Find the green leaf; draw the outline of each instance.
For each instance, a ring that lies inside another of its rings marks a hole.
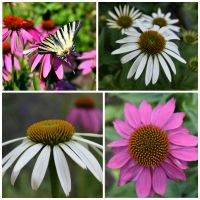
[[[33,81],[34,89],[37,90],[41,90],[40,86],[39,79],[36,75],[34,71],[33,76]]]

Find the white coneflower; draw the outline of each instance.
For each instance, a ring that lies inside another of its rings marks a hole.
[[[150,28],[155,25],[156,25],[162,28],[162,27],[166,27],[172,32],[179,32],[180,28],[181,27],[179,27],[173,24],[175,24],[180,20],[176,19],[172,19],[170,18],[171,14],[169,11],[167,14],[162,13],[161,9],[159,8],[158,7],[157,13],[152,13],[152,16],[150,16],[143,14],[140,20],[142,21],[143,25],[148,27]]]
[[[79,143],[85,143],[93,147],[102,149],[103,147],[96,143],[86,139],[85,139],[80,136],[102,137],[98,134],[86,134],[76,133],[74,127],[69,123],[63,120],[45,120],[34,124],[30,126],[27,130],[27,137],[20,138],[3,143],[3,146],[23,139],[23,142],[4,157],[2,162],[3,166],[2,172],[3,176],[9,168],[16,162],[11,175],[11,183],[13,186],[19,174],[22,169],[32,158],[38,154],[38,157],[32,172],[31,181],[31,185],[33,190],[37,190],[42,182],[49,165],[50,174],[52,174],[53,178],[58,178],[55,177],[56,171],[63,190],[66,196],[68,196],[71,189],[71,179],[70,172],[65,155],[69,156],[73,160],[81,167],[84,169],[89,169],[92,174],[96,177],[96,179],[102,182],[102,169],[96,158],[92,155],[90,151]],[[56,191],[52,192],[52,196],[56,197]],[[53,187],[57,187],[55,183]]]
[[[123,44],[120,48],[112,52],[112,54],[118,54],[129,53],[122,57],[121,60],[122,64],[126,63],[132,59],[136,58],[129,71],[127,78],[131,78],[135,73],[135,80],[138,79],[144,70],[146,65],[145,84],[148,85],[152,79],[153,85],[157,82],[159,75],[159,64],[162,67],[169,81],[171,82],[171,74],[169,66],[175,75],[176,69],[174,64],[170,56],[178,60],[183,63],[187,62],[180,56],[178,48],[176,44],[170,41],[174,39],[180,39],[175,35],[168,35],[168,32],[164,32],[168,29],[166,27],[160,28],[158,26],[154,26],[149,29],[147,29],[139,23],[138,23],[140,30],[141,28],[141,33],[134,31],[128,31],[125,33],[129,36],[115,42]]]
[[[136,20],[141,14],[139,11],[140,10],[135,10],[135,8],[133,7],[130,9],[129,5],[126,5],[126,3],[122,9],[122,7],[120,4],[118,8],[116,6],[114,7],[115,13],[108,11],[109,16],[110,14],[111,19],[107,19],[107,24],[110,28],[117,29],[121,29],[122,34],[124,34],[124,32],[128,30],[132,31],[136,29],[133,27],[137,27]]]

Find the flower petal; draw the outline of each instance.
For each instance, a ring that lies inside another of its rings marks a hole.
[[[163,169],[159,166],[157,166],[153,171],[152,183],[154,191],[160,195],[164,195],[164,194],[166,190],[167,182],[167,178],[165,173]]]
[[[45,54],[42,62],[43,76],[45,79],[47,77],[51,69],[51,55],[50,54],[46,54],[46,56]]]
[[[108,144],[107,146],[110,147],[115,147],[128,146],[128,140],[124,139],[120,139],[118,140],[117,140]]]
[[[35,61],[34,59],[31,69],[31,72],[33,72],[33,71],[41,60],[44,56],[45,55],[39,54],[35,57]]]
[[[11,52],[14,53],[16,51],[18,43],[18,35],[16,31],[13,31],[11,37]]]
[[[150,194],[152,181],[151,178],[151,173],[149,168],[144,168],[137,180],[136,183],[136,192],[138,197],[140,198],[144,198],[148,196]]]
[[[54,157],[54,161],[56,168],[58,177],[60,181],[60,183],[64,192],[66,196],[68,196],[70,191],[71,191],[71,178],[69,169],[66,158],[65,158],[64,154],[60,148],[61,147],[55,146],[54,145],[53,152]]]
[[[147,125],[151,123],[151,119],[152,109],[151,105],[145,100],[140,104],[139,111],[139,113],[141,121],[144,125]]]
[[[63,79],[63,76],[64,72],[62,64],[60,60],[56,57],[55,56],[54,65],[53,66],[56,74],[59,80]]]
[[[31,181],[31,185],[33,190],[37,190],[42,182],[44,178],[45,174],[47,170],[48,165],[51,151],[51,147],[47,145],[47,146],[44,147],[40,153],[38,157],[32,172]]]

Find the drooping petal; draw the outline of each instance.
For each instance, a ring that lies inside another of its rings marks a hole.
[[[152,84],[154,84],[158,81],[159,73],[159,64],[157,56],[154,56],[153,70],[152,79]]]
[[[128,144],[128,140],[124,139],[121,139],[114,141],[108,144],[107,146],[110,147],[116,147],[127,146]]]
[[[18,60],[15,56],[14,58],[14,65],[15,69],[20,70],[20,69],[21,68]]]
[[[136,192],[138,197],[140,198],[144,198],[148,196],[150,194],[152,181],[150,169],[148,168],[144,168],[137,180],[136,183]]]
[[[8,54],[4,56],[4,63],[7,71],[11,73],[12,73],[12,58],[11,54]]]
[[[64,154],[60,148],[61,147],[55,146],[54,146],[53,150],[54,160],[58,176],[61,185],[64,192],[66,196],[68,196],[70,191],[71,191],[71,178],[69,169],[66,158],[65,158]]]
[[[79,110],[78,112],[77,107],[76,109],[75,107],[71,109],[68,113],[66,117],[67,122],[68,121],[75,126],[77,123],[78,121],[79,123]]]
[[[152,109],[151,105],[145,100],[140,104],[139,109],[139,113],[141,121],[144,125],[147,125],[151,123],[151,119]]]
[[[32,146],[25,151],[21,156],[15,165],[12,172],[11,177],[11,183],[13,186],[22,168],[37,154],[43,146],[44,145],[39,143],[37,144],[36,144]]]
[[[154,191],[159,194],[161,195],[165,195],[164,194],[166,190],[167,182],[167,178],[165,173],[163,169],[159,166],[157,166],[153,171],[152,183]]]
[[[44,147],[40,153],[38,157],[32,172],[31,181],[31,186],[33,190],[37,190],[42,182],[44,178],[45,174],[47,170],[48,165],[51,151],[51,147],[47,145],[47,146]]]
[[[13,31],[11,37],[11,52],[14,53],[16,51],[18,43],[18,35],[16,31]]]
[[[33,71],[36,67],[40,61],[41,61],[44,56],[45,55],[39,54],[35,57],[35,59],[32,64],[31,71],[32,73]]]
[[[43,76],[45,79],[47,77],[51,69],[51,55],[50,54],[46,54],[44,57],[42,62]]]
[[[56,74],[59,80],[63,79],[63,76],[64,72],[62,64],[60,60],[56,57],[55,56],[54,65],[53,66]]]

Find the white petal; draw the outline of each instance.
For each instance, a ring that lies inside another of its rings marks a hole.
[[[181,57],[173,52],[169,50],[165,49],[164,52],[170,55],[181,62],[185,64],[186,64],[186,61]]]
[[[15,165],[12,172],[11,177],[11,183],[13,186],[22,168],[37,154],[43,146],[43,145],[39,143],[37,144],[36,144],[32,146],[27,150],[23,153]]]
[[[135,80],[137,80],[139,78],[143,71],[145,67],[148,57],[146,54],[145,54],[140,63],[136,72],[135,76]]]
[[[170,50],[179,55],[180,55],[179,51],[177,50],[179,49],[174,46],[169,44],[166,44],[166,48]]]
[[[141,50],[137,50],[135,51],[130,53],[126,55],[121,58],[121,63],[124,64],[131,60],[141,53]]]
[[[136,50],[139,48],[138,45],[139,44],[135,44],[129,43],[129,45],[123,46],[116,50],[111,53],[112,55],[117,54],[125,53],[128,52]]]
[[[72,149],[79,155],[80,155],[80,156],[82,160],[85,164],[87,167],[91,172],[97,179],[98,180],[101,182],[102,182],[102,177],[103,173],[100,165],[97,160],[88,150],[78,143],[73,141],[71,141],[66,144]]]
[[[47,146],[44,147],[38,157],[34,167],[33,170],[31,178],[31,185],[33,190],[37,190],[42,182],[44,178],[45,174],[47,170],[48,165],[51,152],[51,147],[47,145]]]
[[[170,36],[165,36],[165,40],[168,40],[166,41],[177,39],[175,40],[180,40],[180,39],[178,36],[174,35],[168,35]]]
[[[151,55],[150,55],[148,60],[146,72],[145,77],[145,83],[147,86],[150,82],[152,77],[153,69],[153,59]]]
[[[122,39],[116,41],[116,43],[128,43],[131,42],[129,43],[138,42],[139,38],[138,36],[130,36],[126,37]]]
[[[174,64],[170,57],[164,52],[162,52],[162,54],[167,61],[169,65],[174,73],[175,75],[176,73],[176,69]]]
[[[132,77],[138,68],[139,62],[140,64],[142,57],[143,59],[144,53],[143,53],[139,55],[132,65],[128,73],[127,78],[128,79]]]
[[[10,140],[6,142],[4,142],[3,141],[2,146],[6,146],[6,145],[20,141],[27,138],[28,137],[20,137],[22,138],[18,138]]]
[[[104,136],[102,134],[88,133],[75,133],[75,135],[83,136],[92,137],[99,137],[99,138]]]
[[[169,81],[171,82],[171,74],[166,62],[165,61],[161,55],[158,55],[158,58],[163,69]]]
[[[92,150],[93,148],[95,152],[96,150],[97,154],[99,154],[102,158],[103,156],[103,152],[102,152],[97,148],[95,146],[91,146]]]
[[[116,14],[117,12],[118,18],[120,15],[120,13],[117,7],[115,5],[114,7]]]
[[[22,143],[22,144],[17,147],[19,148],[15,148],[10,158],[7,163],[3,166],[2,170],[2,174],[3,176],[6,172],[11,166],[18,158],[25,150],[34,144],[34,143],[30,141],[26,141],[28,142]]]
[[[165,18],[170,18],[171,14],[171,12],[168,12],[165,16]]]
[[[153,69],[152,84],[155,84],[157,82],[159,75],[159,64],[157,56],[155,56],[154,59]]]
[[[70,158],[71,156],[71,159],[75,161],[81,168],[86,169],[87,167],[86,166],[82,161],[78,155],[70,148],[66,145],[61,143],[61,144],[58,145],[65,151],[65,152]]]
[[[110,11],[108,11],[108,13],[113,19],[117,20],[119,18],[117,16]]]
[[[176,32],[179,32],[180,31],[180,27],[172,25],[168,25],[167,27],[172,30]]]
[[[172,19],[174,20],[170,20],[169,19],[168,24],[174,24],[180,21],[177,19]]]
[[[58,176],[63,190],[66,196],[68,196],[70,191],[71,191],[71,180],[70,173],[66,158],[65,157],[62,151],[59,146],[54,146],[53,150],[54,160]]]

